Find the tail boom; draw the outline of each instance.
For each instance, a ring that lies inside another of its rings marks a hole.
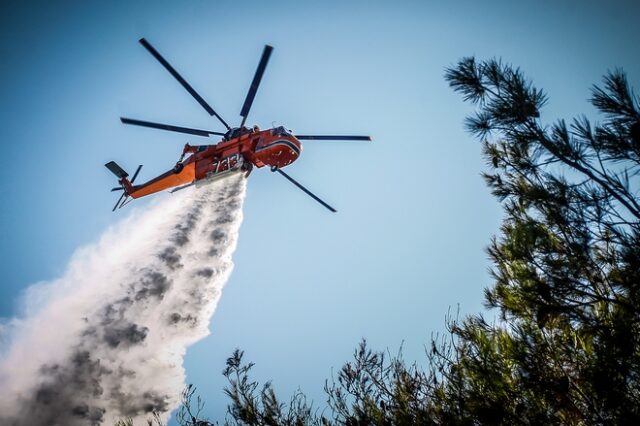
[[[178,186],[189,184],[195,181],[195,162],[191,162],[184,165],[177,174],[175,168],[143,184],[132,186],[127,191],[129,196],[135,199]]]

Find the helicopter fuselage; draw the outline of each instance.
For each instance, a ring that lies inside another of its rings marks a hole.
[[[174,187],[219,179],[235,172],[245,171],[248,175],[254,165],[259,168],[266,166],[279,169],[287,166],[295,161],[299,156],[302,150],[302,145],[299,140],[283,127],[282,126],[264,130],[241,128],[232,129],[228,132],[229,140],[226,136],[219,143],[210,145],[185,145],[182,155],[191,154],[186,160],[178,162],[173,169],[141,185],[131,185],[126,182],[122,182],[127,189],[127,193],[133,198],[138,198]]]

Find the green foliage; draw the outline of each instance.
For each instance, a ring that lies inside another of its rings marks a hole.
[[[212,426],[215,424],[206,419],[200,418],[200,414],[204,408],[204,403],[200,396],[195,395],[196,389],[193,385],[189,384],[182,393],[182,404],[176,416],[178,422],[180,426]],[[196,396],[196,400],[192,399]]]
[[[486,291],[486,306],[499,309],[503,323],[489,328],[477,317],[454,329],[462,367],[472,364],[465,378],[476,376],[501,382],[484,387],[494,392],[511,382],[513,394],[502,396],[503,406],[520,423],[594,424],[609,423],[637,423],[640,419],[639,353],[640,207],[637,192],[640,161],[639,102],[630,89],[623,71],[616,70],[605,76],[604,88],[593,87],[591,101],[605,116],[604,124],[594,126],[584,117],[576,118],[569,128],[563,120],[547,127],[540,123],[538,110],[545,104],[546,96],[525,80],[520,71],[493,61],[479,63],[468,57],[445,74],[450,85],[478,107],[478,113],[466,121],[469,130],[483,140],[484,152],[492,171],[483,175],[494,194],[503,201],[506,214],[500,238],[494,239],[488,251],[493,262],[494,287]],[[483,373],[476,361],[479,354],[484,360],[498,357],[490,372]],[[511,423],[506,412],[497,417],[499,423]],[[505,351],[498,344],[501,335],[509,342]],[[477,395],[465,392],[465,397],[474,402]],[[486,339],[497,343],[491,348],[485,344]],[[469,390],[483,388],[474,384]]]
[[[248,375],[254,364],[242,364],[243,351],[236,350],[232,356],[227,360],[227,366],[222,374],[229,380],[229,385],[225,390],[226,395],[231,399],[231,403],[228,407],[227,418],[224,425],[287,425],[294,426],[312,424],[322,424],[313,412],[312,406],[307,404],[305,396],[299,391],[294,394],[287,405],[279,401],[270,383],[266,383],[258,393],[258,383],[249,381]]]

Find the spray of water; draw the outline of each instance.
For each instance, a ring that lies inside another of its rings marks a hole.
[[[144,211],[138,211],[105,233],[97,243],[77,251],[62,278],[55,281],[34,285],[24,294],[27,305],[24,316],[1,326],[3,346],[0,361],[0,425],[109,425],[119,418],[130,417],[141,422],[155,410],[165,419],[179,403],[178,398],[184,386],[183,356],[187,346],[208,334],[208,324],[232,267],[231,254],[235,248],[245,192],[245,179],[238,175],[216,183],[159,200]]]

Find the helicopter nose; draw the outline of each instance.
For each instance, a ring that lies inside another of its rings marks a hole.
[[[257,149],[255,154],[258,159],[266,165],[279,168],[280,167],[284,167],[295,161],[299,156],[301,146],[299,142],[293,138],[287,137],[288,138],[281,137],[264,145],[264,146]]]

